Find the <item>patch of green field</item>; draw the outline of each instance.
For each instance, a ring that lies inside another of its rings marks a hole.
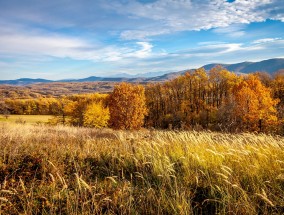
[[[49,119],[50,119],[54,116],[50,115],[9,115],[7,118],[3,116],[0,116],[0,123],[3,122],[13,123],[26,124],[32,124],[47,123]]]

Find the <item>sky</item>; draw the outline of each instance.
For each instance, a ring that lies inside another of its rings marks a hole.
[[[211,63],[235,63],[245,61],[258,61],[271,58],[284,58],[284,0],[121,0],[0,0],[0,80],[23,78],[44,78],[54,80],[76,78],[83,78],[91,76],[111,76],[119,73],[140,74],[151,72],[172,72],[195,68]]]

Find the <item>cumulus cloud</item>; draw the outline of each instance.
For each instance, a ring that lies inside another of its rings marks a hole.
[[[225,0],[206,0],[202,1],[196,0],[158,0],[151,3],[143,3],[136,1],[126,1],[126,3],[118,2],[112,5],[113,9],[122,14],[130,15],[136,18],[142,18],[148,20],[152,20],[153,24],[149,26],[148,25],[142,26],[138,29],[134,27],[130,30],[123,31],[121,34],[121,38],[126,39],[140,39],[163,34],[166,34],[179,31],[192,31],[206,30],[214,28],[220,28],[219,32],[230,30],[225,28],[233,24],[247,24],[253,22],[261,22],[270,19],[284,21],[284,5],[282,0],[237,0],[233,2],[228,2]],[[231,32],[236,36],[241,36],[245,33],[242,31]]]
[[[220,28],[219,32],[225,31],[226,28],[234,24],[247,24],[253,22],[261,22],[268,19],[277,20],[284,22],[284,7],[283,0],[236,0],[232,2],[225,0],[159,0],[153,1],[121,0],[105,1],[101,0],[93,1],[88,0],[76,1],[65,0],[59,1],[52,0],[39,3],[35,0],[27,0],[25,1],[15,0],[9,1],[0,1],[0,20],[11,23],[18,22],[28,24],[46,25],[52,28],[79,28],[91,31],[103,30],[107,31],[118,32],[121,38],[127,40],[145,40],[152,37],[182,31],[193,31],[206,30],[214,28]],[[244,31],[234,31],[235,36],[242,36]]]

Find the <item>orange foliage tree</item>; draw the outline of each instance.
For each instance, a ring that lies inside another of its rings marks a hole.
[[[278,121],[277,117],[277,113],[276,106],[279,101],[278,99],[273,99],[271,96],[271,90],[263,85],[257,76],[253,75],[249,75],[247,78],[237,85],[235,87],[233,91],[234,101],[234,105],[233,112],[238,121],[239,119],[243,129],[251,131],[263,131],[276,125]]]
[[[274,98],[278,98],[280,101],[277,106],[278,116],[278,118],[280,122],[279,130],[281,134],[284,134],[284,69],[282,69],[280,70],[274,74],[274,79],[272,80],[271,87],[273,92]]]
[[[109,98],[110,126],[116,129],[137,129],[141,128],[144,123],[144,118],[147,113],[145,93],[144,87],[140,85],[134,85],[127,83],[121,83],[115,87]]]

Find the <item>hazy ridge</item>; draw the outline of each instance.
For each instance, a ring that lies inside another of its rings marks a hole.
[[[13,80],[0,80],[0,84],[19,85],[27,85],[37,83],[63,82],[123,82],[147,82],[164,81],[172,79],[180,75],[185,73],[185,72],[194,69],[190,69],[177,72],[171,72],[164,74],[166,72],[151,72],[143,74],[131,75],[124,73],[114,75],[110,77],[105,77],[91,76],[86,78],[78,79],[67,79],[54,81],[46,79],[40,79],[24,78]],[[276,72],[281,69],[284,69],[284,58],[273,58],[275,59],[270,59],[257,62],[243,62],[232,64],[227,64],[217,63],[209,64],[202,66],[205,70],[209,70],[218,65],[220,65],[229,70],[238,73],[251,73],[259,71],[262,72],[266,72],[272,74]]]

